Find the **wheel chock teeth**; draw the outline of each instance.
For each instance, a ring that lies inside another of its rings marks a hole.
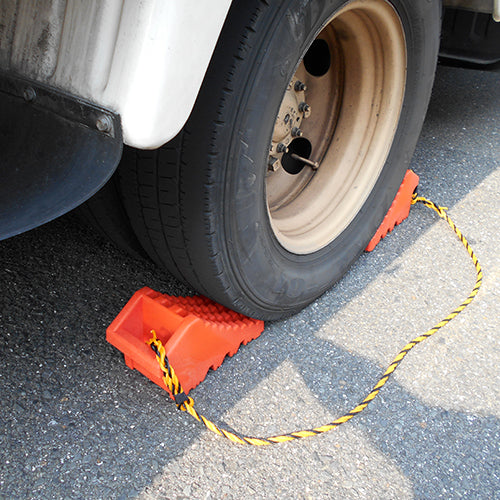
[[[408,217],[410,209],[413,194],[419,183],[419,177],[411,170],[407,170],[403,181],[390,207],[381,224],[367,246],[365,251],[369,252],[373,250],[382,239],[395,228],[395,226],[401,223]]]
[[[202,296],[186,297],[177,297],[165,295],[146,287],[135,293],[108,328],[106,336],[107,341],[123,353],[126,365],[132,369],[136,369],[156,384],[165,389],[161,371],[155,355],[147,343],[151,336],[151,330],[155,330],[157,336],[163,343],[167,357],[174,367],[180,382],[186,393],[202,381],[210,368],[217,369],[222,363],[226,355],[234,355],[242,343],[246,344],[260,335],[264,328],[264,323],[235,312]]]

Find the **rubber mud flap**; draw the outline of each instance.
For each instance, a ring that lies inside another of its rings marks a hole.
[[[0,239],[4,239],[43,224],[67,212],[82,203],[99,190],[111,176],[120,160],[123,141],[119,117],[107,110],[88,102],[34,82],[0,73],[0,146],[1,150],[0,161]]]
[[[445,8],[444,13],[441,36],[440,55],[441,57],[459,60],[475,64],[493,64],[500,61],[500,23],[495,22],[491,14],[475,12],[452,8]]]

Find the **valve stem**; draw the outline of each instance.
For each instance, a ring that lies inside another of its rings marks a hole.
[[[310,166],[313,170],[317,170],[319,167],[319,163],[300,156],[295,153],[292,153],[291,156],[294,159],[302,162]]]

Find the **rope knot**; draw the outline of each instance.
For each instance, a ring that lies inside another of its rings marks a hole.
[[[182,411],[186,411],[187,409],[185,405],[186,402],[188,406],[192,406],[194,403],[193,399],[186,395],[187,394],[183,391],[181,392],[173,395],[175,403],[176,404],[178,409]]]

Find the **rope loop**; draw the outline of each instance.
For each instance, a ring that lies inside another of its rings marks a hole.
[[[170,365],[166,355],[164,346],[157,337],[155,331],[151,330],[152,338],[147,342],[155,353],[163,375],[164,383],[172,395],[177,406],[181,411],[185,411],[202,423],[211,431],[235,443],[256,446],[265,446],[313,436],[331,431],[363,411],[375,398],[408,353],[417,345],[433,335],[453,319],[469,305],[476,296],[482,283],[483,275],[479,262],[467,240],[447,215],[448,208],[440,206],[422,196],[418,196],[415,191],[412,198],[411,204],[421,203],[435,211],[440,217],[446,221],[456,234],[466,249],[474,264],[476,271],[476,282],[474,288],[465,301],[447,316],[428,331],[409,342],[396,356],[367,396],[362,401],[350,411],[332,422],[312,429],[296,431],[286,434],[262,438],[244,436],[219,427],[214,423],[197,412],[194,407],[194,400],[185,394],[172,366]]]

